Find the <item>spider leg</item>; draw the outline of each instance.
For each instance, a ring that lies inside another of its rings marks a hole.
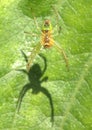
[[[38,36],[37,35],[37,34],[29,32],[24,31],[24,33],[28,34],[34,37]]]
[[[38,31],[41,32],[41,31],[40,27],[39,27],[35,16],[33,12],[32,7],[31,10],[32,16],[34,20],[34,24],[36,25]]]
[[[40,27],[39,27],[35,16],[31,7],[31,13],[33,18],[34,24],[34,26],[35,24],[37,29],[41,34],[41,30]],[[29,34],[33,36],[37,36],[37,34],[35,34],[28,32],[25,31],[23,32]]]
[[[56,21],[57,23],[56,24],[58,32],[59,35],[61,33],[61,29],[62,29],[60,24],[61,18],[60,13],[59,15],[59,11],[56,10],[55,6],[51,6],[53,10],[55,15],[56,15]]]
[[[68,59],[64,51],[60,46],[55,43],[54,44],[56,48],[57,48],[60,53],[62,53],[64,60],[66,64],[66,66],[69,72],[69,66]]]
[[[39,54],[40,51],[42,46],[40,43],[40,41],[34,48],[31,53],[28,59],[28,61],[26,66],[28,73],[30,69],[35,58],[37,54]]]

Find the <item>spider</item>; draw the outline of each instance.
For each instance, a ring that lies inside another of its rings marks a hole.
[[[63,49],[54,41],[53,36],[53,31],[51,21],[48,19],[44,20],[42,27],[42,29],[39,28],[37,23],[34,17],[34,21],[36,25],[38,30],[40,30],[41,34],[41,38],[40,42],[36,45],[32,51],[30,57],[29,55],[28,61],[26,67],[27,67],[27,71],[29,71],[33,62],[33,60],[34,60],[36,55],[39,54],[39,53],[41,49],[42,48],[46,49],[51,47],[54,46],[56,47],[59,52],[63,55],[64,60],[66,64],[67,69],[69,70],[68,65],[68,59]],[[29,34],[31,33],[28,32],[24,32]]]

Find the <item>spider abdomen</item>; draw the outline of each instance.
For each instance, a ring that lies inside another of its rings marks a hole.
[[[44,48],[48,48],[52,46],[54,42],[52,38],[52,36],[51,31],[47,30],[43,31],[42,32],[42,37],[41,44],[42,44]]]

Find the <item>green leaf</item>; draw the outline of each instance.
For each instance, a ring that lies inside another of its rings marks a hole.
[[[29,0],[4,0],[0,2],[0,100],[0,130],[59,130],[92,130],[92,15],[91,10],[92,0],[52,0],[39,0],[41,1],[33,0],[35,1]],[[68,58],[69,64],[69,70],[68,72],[64,61],[62,56],[54,46],[52,48],[40,50],[41,56],[37,55],[35,58],[29,73],[25,73],[24,69],[26,69],[26,62],[24,57],[21,52],[21,50],[28,56],[34,47],[40,42],[41,38],[41,32],[37,28],[37,24],[40,28],[43,23],[44,19],[50,19],[53,26],[53,37],[56,43],[63,48]],[[20,93],[21,91],[22,95],[20,97],[19,103],[21,104],[20,109],[18,114],[16,107]],[[61,32],[57,35],[59,26],[61,28]],[[31,35],[24,33],[25,31],[31,33]],[[37,34],[34,37],[33,34]]]

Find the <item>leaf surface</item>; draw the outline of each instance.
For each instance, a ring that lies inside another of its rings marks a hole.
[[[91,130],[92,128],[92,13],[91,9],[92,1],[90,0],[61,0],[53,0],[55,1],[47,0],[34,1],[24,0],[1,0],[0,3],[0,100],[0,114],[1,112],[0,121],[0,129],[3,130],[30,130],[28,129],[37,130]],[[41,50],[41,54],[45,57],[43,58],[37,55],[32,64],[32,68],[28,74],[24,73],[21,71],[16,71],[16,69],[26,69],[26,63],[24,58],[22,54],[21,55],[21,50],[28,56],[34,47],[39,43],[41,38],[41,33],[37,28],[37,24],[40,28],[45,18],[49,18],[53,26],[53,37],[56,43],[63,48],[68,58],[69,62],[69,73],[67,70],[62,56],[55,47],[45,50]],[[16,107],[19,95],[19,94],[23,90],[24,94],[21,105],[19,113],[16,112]],[[57,35],[59,26],[61,27],[61,31],[59,35]],[[30,32],[32,35],[25,34],[24,31]],[[52,128],[52,121],[54,120]]]

